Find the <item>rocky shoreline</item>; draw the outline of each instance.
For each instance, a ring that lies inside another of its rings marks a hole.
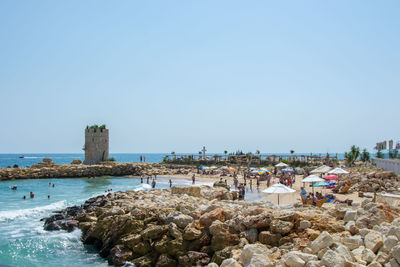
[[[89,199],[81,207],[72,207],[45,219],[45,229],[50,230],[64,229],[70,231],[77,227],[82,230],[82,242],[93,245],[99,250],[100,255],[108,259],[109,263],[119,266],[129,262],[139,266],[249,266],[279,266],[283,267],[312,266],[340,267],[351,266],[400,266],[400,223],[399,212],[388,206],[365,200],[360,206],[355,207],[339,204],[332,208],[319,208],[298,206],[282,209],[262,200],[252,202],[232,200],[234,196],[224,188],[200,187],[175,187],[161,190],[117,192]]]
[[[172,175],[178,173],[184,174],[190,171],[195,172],[196,168],[192,166],[178,166],[156,163],[123,163],[105,162],[100,164],[94,165],[73,164],[57,165],[49,159],[44,159],[44,162],[36,164],[31,167],[17,168],[0,168],[0,180],[29,179],[54,178],[64,178],[87,177],[112,176],[129,176],[152,175]]]

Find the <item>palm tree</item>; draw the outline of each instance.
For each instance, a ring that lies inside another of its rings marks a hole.
[[[294,154],[295,151],[294,150],[290,150],[290,153],[293,154]]]
[[[359,158],[360,154],[360,148],[354,145],[353,145],[350,150],[350,152],[346,152],[344,156],[345,157],[347,162],[349,166],[352,166],[357,159]]]
[[[370,161],[370,153],[366,150],[368,149],[363,149],[363,150],[360,156],[360,160],[364,162]]]
[[[260,154],[260,150],[256,150],[256,154]]]
[[[224,151],[225,156],[228,152],[227,150],[224,150]]]

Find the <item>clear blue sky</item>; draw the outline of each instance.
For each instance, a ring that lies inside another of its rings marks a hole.
[[[204,144],[210,152],[234,151],[288,152],[291,148],[298,152],[342,152],[354,144],[372,149],[376,142],[393,138],[400,139],[400,1],[231,1],[24,1],[2,0],[0,4],[0,111],[1,124],[0,139],[0,153],[57,152],[82,152],[85,125],[95,123],[106,123],[110,131],[110,152],[197,152]]]

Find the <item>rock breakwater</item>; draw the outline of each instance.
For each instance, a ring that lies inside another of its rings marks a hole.
[[[187,173],[190,171],[195,172],[194,167],[188,167],[182,166],[176,167],[158,163],[117,163],[107,162],[96,165],[84,165],[73,162],[73,164],[57,165],[49,159],[45,159],[46,161],[36,164],[31,167],[17,168],[0,168],[0,180],[27,179],[50,178],[88,177],[103,176],[129,176],[152,175],[170,175],[178,173]]]
[[[400,261],[400,221],[397,210],[365,200],[360,207],[351,207],[339,204],[333,208],[300,207],[284,209],[274,207],[271,203],[262,201],[249,202],[245,201],[233,201],[231,192],[221,187],[202,186],[195,189],[182,187],[161,190],[117,192],[89,199],[82,206],[68,209],[45,220],[45,228],[50,229],[63,229],[70,230],[75,226],[82,230],[82,242],[95,246],[103,257],[107,258],[110,264],[122,265],[129,261],[137,266],[278,266],[284,267],[313,266],[339,267],[350,266],[396,266]]]

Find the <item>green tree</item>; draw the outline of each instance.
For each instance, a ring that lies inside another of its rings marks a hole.
[[[354,164],[354,162],[359,158],[360,154],[360,148],[354,145],[353,145],[348,153],[347,151],[344,156],[348,165],[349,166],[355,165]]]
[[[366,162],[370,161],[370,154],[367,150],[367,149],[364,148],[360,156],[360,160],[364,162]]]
[[[399,158],[399,153],[398,149],[393,149],[389,150],[389,157],[390,159],[394,159]]]
[[[227,150],[224,150],[224,151],[225,156],[228,152]]]
[[[173,151],[170,153],[173,155],[175,155],[175,152]]]
[[[256,154],[260,155],[258,154],[260,154],[260,150],[256,150]]]
[[[295,151],[294,150],[290,150],[290,153],[293,154],[294,154]]]
[[[378,150],[376,154],[376,157],[379,158],[383,159],[384,157],[384,153],[380,150]]]

